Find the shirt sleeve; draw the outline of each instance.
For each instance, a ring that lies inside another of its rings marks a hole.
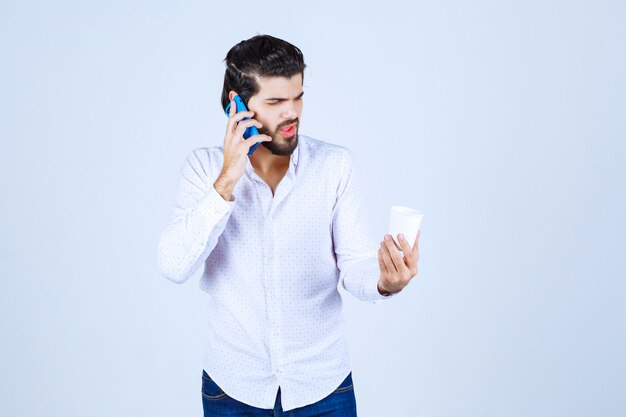
[[[194,274],[215,247],[221,234],[224,230],[236,200],[227,201],[216,191],[213,185],[214,179],[208,174],[211,170],[207,163],[202,163],[201,150],[196,149],[188,155],[181,170],[171,218],[161,235],[158,245],[158,262],[159,268],[166,278],[177,283],[183,283]]]
[[[378,260],[378,247],[375,242],[371,228],[366,216],[361,179],[355,166],[353,153],[346,148],[346,157],[343,163],[338,191],[338,197],[333,211],[332,230],[334,248],[338,267],[340,271],[339,284],[358,299],[376,304],[382,300],[391,298],[401,291],[385,295],[380,294],[377,287],[380,276],[380,270]]]

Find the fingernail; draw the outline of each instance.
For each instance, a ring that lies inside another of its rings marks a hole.
[[[399,234],[399,238],[402,242],[403,240],[404,242],[405,238],[403,234]]]
[[[390,236],[389,235],[385,235],[384,238],[385,240],[389,241],[390,240]]]

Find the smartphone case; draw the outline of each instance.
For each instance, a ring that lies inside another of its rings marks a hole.
[[[236,95],[234,99],[236,106],[236,113],[242,111],[246,111],[248,110],[240,96]],[[247,139],[251,136],[258,135],[259,133],[258,129],[254,126],[250,126],[244,131],[243,138]],[[261,144],[261,142],[257,142],[249,149],[248,156],[251,156],[256,148]],[[226,115],[230,117],[230,108],[231,104],[229,103],[225,110]],[[247,120],[251,117],[246,117],[241,120]]]

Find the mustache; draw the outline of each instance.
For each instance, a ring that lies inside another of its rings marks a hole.
[[[282,123],[277,126],[276,130],[278,130],[284,127],[292,124],[295,123],[299,126],[299,118],[298,118],[288,121]]]

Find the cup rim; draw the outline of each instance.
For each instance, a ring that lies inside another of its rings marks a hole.
[[[399,212],[403,214],[417,217],[421,216],[425,215],[420,211],[416,209],[404,206],[399,206],[395,205],[397,206],[391,206],[391,209]]]

